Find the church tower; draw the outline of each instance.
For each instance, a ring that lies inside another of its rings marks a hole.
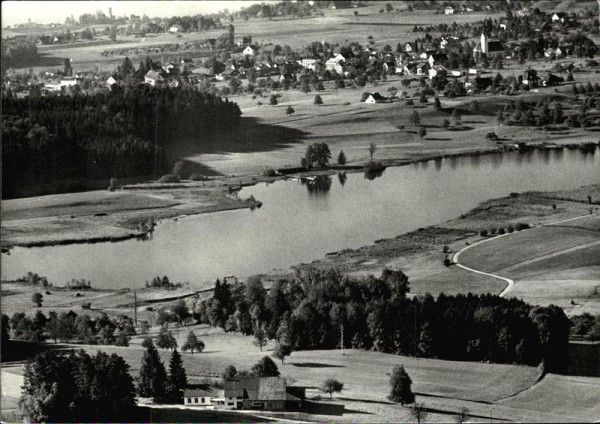
[[[484,32],[482,32],[481,36],[481,40],[480,44],[481,48],[481,53],[483,53],[487,54],[488,52],[488,38]]]

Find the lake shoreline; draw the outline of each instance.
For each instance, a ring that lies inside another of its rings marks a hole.
[[[269,176],[263,175],[219,176],[203,182],[187,182],[175,184],[171,189],[168,184],[146,183],[125,186],[118,193],[129,192],[133,194],[151,197],[176,198],[178,203],[166,207],[149,205],[138,209],[124,210],[123,205],[117,205],[122,209],[106,207],[95,209],[93,204],[87,204],[84,213],[80,213],[77,206],[70,209],[69,221],[64,215],[50,213],[39,218],[35,214],[35,204],[22,210],[31,214],[38,220],[47,221],[32,223],[31,219],[21,219],[7,220],[5,210],[10,208],[13,203],[23,203],[32,198],[8,200],[4,201],[1,245],[2,253],[9,253],[12,247],[40,247],[84,243],[114,242],[151,236],[155,224],[160,221],[177,219],[183,217],[243,208],[261,207],[260,199],[241,199],[236,195],[239,188],[251,186],[263,182],[268,183],[293,177],[299,178],[317,175],[334,175],[340,173],[354,173],[365,172],[361,166],[347,166],[333,165],[324,169],[313,169],[286,175]],[[513,145],[457,152],[425,153],[410,159],[388,159],[379,161],[383,167],[397,167],[444,159],[498,154],[518,150]],[[527,146],[527,150],[544,150],[581,149],[589,143],[571,143],[569,144],[535,144]],[[56,201],[55,207],[61,206],[61,199],[82,197],[91,192],[51,195]],[[193,195],[201,191],[210,198],[210,205],[198,205]],[[182,195],[182,190],[189,193]],[[104,224],[108,217],[110,222]]]

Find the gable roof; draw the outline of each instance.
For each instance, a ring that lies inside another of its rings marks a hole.
[[[156,80],[164,79],[163,78],[158,71],[150,70],[145,74],[145,78]]]
[[[286,400],[286,380],[280,377],[244,377],[225,380],[224,397],[241,397],[252,400]]]
[[[184,397],[209,397],[218,395],[218,391],[210,387],[206,387],[202,388],[196,388],[184,389]]]

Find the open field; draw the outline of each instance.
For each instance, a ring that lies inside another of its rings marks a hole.
[[[285,364],[277,364],[280,370],[293,384],[308,386],[308,398],[327,403],[343,404],[345,408],[343,415],[312,415],[304,418],[321,421],[330,420],[349,422],[397,421],[411,421],[409,410],[387,400],[389,372],[394,365],[403,364],[413,381],[413,391],[429,411],[428,421],[439,422],[453,421],[457,411],[463,406],[468,408],[473,419],[534,421],[545,420],[564,421],[563,414],[573,421],[586,420],[600,409],[597,379],[548,375],[538,383],[539,369],[532,367],[447,361],[406,357],[367,351],[347,350],[343,356],[340,351],[295,351]],[[191,382],[206,381],[219,374],[226,365],[233,364],[239,369],[248,369],[263,356],[270,353],[271,345],[261,353],[252,343],[252,338],[201,325],[176,329],[178,343],[182,343],[190,328],[206,343],[206,351],[200,354],[183,354],[184,364]],[[79,346],[92,353],[100,350],[121,355],[130,364],[133,376],[138,373],[143,350],[140,337],[134,339],[129,347],[99,346]],[[331,401],[316,389],[324,379],[331,377],[344,382],[344,391]],[[2,382],[10,388],[19,382],[19,368],[2,371],[13,375]],[[553,393],[554,402],[545,402],[543,410],[536,407],[548,393]],[[555,401],[562,395],[573,399],[573,403]],[[163,361],[168,363],[169,351],[160,351]],[[574,396],[582,390],[581,396]],[[7,395],[12,396],[8,389]]]

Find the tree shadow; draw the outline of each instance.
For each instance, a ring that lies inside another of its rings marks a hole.
[[[474,129],[474,127],[466,126],[462,126],[458,127],[452,127],[448,128],[448,131],[469,131]]]
[[[60,350],[64,351],[69,350],[77,350],[73,346],[60,343],[27,342],[25,341],[10,340],[5,346],[2,346],[2,363],[13,362],[19,362],[33,359],[38,354],[52,350]]]
[[[300,363],[295,362],[289,364],[297,367],[318,368],[345,368],[345,366],[341,365],[326,364],[322,363],[304,362]]]
[[[463,121],[463,123],[468,124],[484,124],[487,122],[483,121],[476,121],[472,120],[474,121]]]
[[[357,402],[372,404],[392,405],[396,404],[390,401],[380,401],[374,400],[360,399],[350,398],[340,397],[338,398],[339,400]]]
[[[65,64],[64,63],[65,58],[58,57],[54,56],[52,56],[49,54],[43,53],[39,55],[38,60],[36,66],[41,66],[50,67],[57,66],[61,67]]]
[[[426,140],[437,141],[450,141],[453,139],[449,138],[440,138],[430,137],[426,137]]]

